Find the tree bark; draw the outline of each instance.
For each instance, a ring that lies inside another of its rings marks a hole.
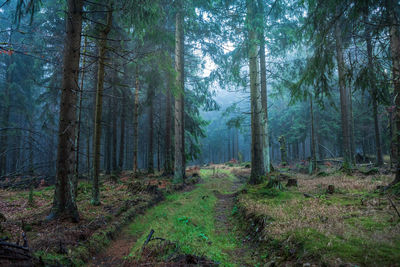
[[[95,125],[93,143],[93,178],[92,199],[91,201],[93,205],[100,205],[99,179],[100,163],[101,139],[101,133],[102,111],[103,100],[104,80],[105,56],[107,49],[107,36],[111,29],[112,21],[112,11],[108,9],[107,16],[107,22],[105,28],[100,32],[99,51],[99,56],[97,80],[96,105],[95,116]]]
[[[120,142],[119,153],[118,170],[119,172],[123,170],[124,159],[125,137],[125,130],[126,110],[126,99],[125,101],[126,96],[125,92],[125,88],[122,87],[120,90],[121,102],[121,112],[120,131]],[[126,68],[123,75],[127,75],[127,69]]]
[[[175,20],[175,70],[177,74],[176,79],[176,83],[178,91],[175,97],[175,133],[174,138],[175,143],[174,174],[174,183],[180,183],[184,182],[185,176],[185,150],[184,117],[184,48],[183,13],[182,1],[178,1],[178,6],[176,15]]]
[[[2,108],[3,110],[2,115],[2,119],[1,123],[3,128],[7,128],[9,125],[9,121],[11,108],[10,101],[10,91],[13,80],[13,76],[12,67],[14,60],[14,56],[10,54],[6,61],[6,81],[4,94],[4,98],[2,102]],[[8,137],[8,131],[4,131],[0,138],[0,175],[7,175],[7,159]],[[12,28],[10,32],[9,43],[11,47],[12,44]]]
[[[264,11],[264,7],[263,0],[258,0],[258,8],[260,16],[260,20],[261,22],[259,39],[260,45],[260,52],[259,50],[260,58],[260,74],[261,92],[262,114],[263,136],[263,154],[265,173],[270,173],[270,151],[269,142],[268,119],[268,108],[267,93],[266,70],[266,58],[265,47],[264,24],[264,17],[263,19]]]
[[[171,175],[173,174],[172,157],[172,150],[171,137],[172,117],[171,110],[172,112],[171,93],[170,84],[168,84],[168,86],[166,90],[166,113],[165,111],[166,116],[165,118],[166,122],[165,131],[165,154],[164,171],[164,175]]]
[[[338,67],[339,79],[340,94],[341,116],[341,120],[342,136],[343,140],[342,144],[343,148],[343,153],[344,161],[351,164],[352,160],[351,149],[350,124],[349,117],[349,105],[348,103],[350,99],[348,89],[346,85],[345,76],[345,65],[343,55],[342,38],[341,27],[339,18],[335,25],[336,52],[337,63]],[[338,7],[336,13],[340,13]]]
[[[247,21],[249,36],[248,52],[249,60],[250,82],[251,113],[251,134],[252,138],[251,155],[251,164],[252,162],[251,174],[249,182],[251,184],[258,184],[262,182],[262,176],[265,172],[263,156],[263,134],[261,126],[261,117],[262,112],[260,91],[258,88],[258,77],[257,58],[258,52],[256,27],[254,17],[256,14],[256,8],[254,0],[246,0],[247,10]]]
[[[310,95],[310,108],[311,126],[311,151],[312,157],[311,155],[312,163],[312,170],[313,172],[317,170],[317,166],[316,151],[316,146],[315,135],[316,137],[314,126],[314,118],[313,105],[313,101],[311,93]]]
[[[117,90],[116,86],[118,78],[118,74],[116,70],[115,69],[113,74],[112,89],[112,101],[111,99],[112,107],[112,113],[110,117],[112,121],[112,171],[114,175],[116,173],[118,168],[117,163],[117,121],[116,114],[118,113],[117,108],[117,102],[116,98],[117,96]],[[113,67],[118,68],[117,64]]]
[[[81,81],[79,91],[79,100],[78,113],[78,117],[76,133],[76,143],[75,141],[76,149],[76,161],[75,172],[74,187],[75,197],[77,197],[77,193],[79,176],[79,169],[80,147],[80,137],[81,131],[80,131],[82,112],[83,93],[84,87],[85,70],[86,62],[86,58],[87,57],[83,56],[82,69]],[[84,42],[83,54],[87,53],[86,52],[87,42],[87,37],[85,37]]]
[[[108,97],[107,106],[107,113],[101,115],[101,117],[105,116],[105,124],[103,127],[105,128],[104,145],[105,145],[104,150],[104,160],[105,174],[108,175],[111,173],[111,142],[112,134],[110,124],[111,126],[111,99],[112,98]],[[99,153],[101,153],[101,149],[100,147]]]
[[[136,85],[134,103],[134,115],[133,124],[134,128],[133,145],[134,145],[133,152],[133,171],[135,175],[137,174],[138,170],[138,118],[139,98],[140,85],[139,74],[139,67],[137,62],[136,64],[136,69],[135,73],[136,81]]]
[[[66,32],[63,60],[63,73],[60,107],[58,139],[56,181],[53,205],[50,214],[46,219],[52,219],[63,216],[70,218],[74,221],[79,221],[79,216],[77,206],[76,206],[74,189],[72,184],[75,168],[75,152],[76,100],[76,94],[79,89],[77,85],[78,83],[80,52],[82,24],[82,16],[83,0],[67,0],[67,7]]]
[[[394,132],[396,143],[396,153],[397,151],[396,160],[396,175],[394,180],[391,184],[393,185],[399,183],[400,183],[400,44],[399,19],[397,16],[396,11],[399,7],[395,0],[386,0],[386,6],[388,14],[389,29],[390,37],[390,44],[392,63],[392,77],[394,89],[395,103],[395,109],[394,120],[395,132]]]
[[[151,84],[148,88],[148,97],[149,113],[148,120],[149,130],[149,134],[148,139],[149,137],[148,150],[148,173],[153,174],[154,172],[154,156],[153,151],[154,151],[153,147],[154,141],[154,122],[153,124],[154,116],[154,110],[153,103],[154,89]]]
[[[374,125],[375,136],[376,152],[376,166],[382,166],[383,164],[382,150],[380,134],[379,126],[378,113],[378,92],[375,81],[371,81],[370,88],[372,100],[373,115]],[[367,6],[364,16],[365,26],[366,27],[365,32],[365,36],[367,47],[368,65],[369,71],[372,75],[374,73],[373,58],[373,49],[371,41],[371,27],[368,20],[368,15],[369,11]]]

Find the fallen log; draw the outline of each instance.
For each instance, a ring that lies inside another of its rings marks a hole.
[[[12,266],[16,265],[21,266],[32,266],[33,257],[29,248],[27,238],[25,232],[22,233],[23,242],[24,242],[22,246],[17,243],[4,242],[8,239],[3,237],[0,242],[0,265]]]

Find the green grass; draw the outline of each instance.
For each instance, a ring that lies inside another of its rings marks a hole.
[[[314,229],[306,228],[288,234],[292,236],[294,242],[302,248],[301,253],[297,256],[300,258],[319,258],[322,262],[328,259],[332,259],[339,258],[345,261],[370,266],[387,266],[400,261],[400,240],[398,241],[392,246],[388,244],[377,241],[372,242],[357,236],[350,236],[345,238],[331,235],[326,235]]]
[[[388,218],[379,218],[371,217],[362,216],[358,217],[348,218],[347,223],[357,228],[361,227],[365,230],[368,231],[381,231],[390,226],[390,223],[386,220],[386,221],[381,219],[388,219]]]
[[[130,256],[137,258],[140,254],[141,249],[151,229],[155,229],[154,237],[160,237],[177,243],[182,253],[198,255],[204,256],[222,264],[224,266],[234,266],[227,251],[234,250],[238,245],[233,233],[226,233],[220,234],[216,232],[215,209],[218,200],[213,191],[225,192],[229,191],[235,178],[225,170],[219,170],[217,171],[227,173],[229,177],[221,178],[212,178],[212,170],[201,170],[201,177],[205,183],[198,184],[195,189],[189,192],[172,194],[167,197],[166,201],[147,211],[145,215],[138,217],[129,227],[130,233],[138,238],[136,243],[131,252]]]

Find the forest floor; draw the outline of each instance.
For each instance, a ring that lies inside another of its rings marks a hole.
[[[22,244],[22,232],[26,232],[29,248],[33,253],[47,264],[79,265],[88,260],[91,255],[106,246],[116,233],[135,216],[163,199],[162,191],[170,190],[171,183],[166,177],[142,176],[135,178],[130,172],[122,172],[117,182],[110,180],[110,176],[102,176],[101,181],[101,206],[94,206],[90,204],[91,196],[91,184],[87,181],[83,180],[79,182],[78,189],[77,205],[79,210],[80,218],[79,223],[57,220],[47,221],[46,216],[50,213],[54,192],[54,186],[41,186],[32,190],[0,189],[0,238],[7,238],[7,242]],[[4,264],[0,260],[0,265]]]
[[[82,180],[79,186],[78,206],[82,218],[79,224],[44,221],[51,205],[53,187],[44,187],[32,190],[0,190],[0,209],[7,220],[1,223],[2,231],[14,241],[20,239],[19,235],[22,229],[27,233],[30,247],[44,259],[67,265],[82,265],[85,261],[91,266],[178,266],[187,264],[233,266],[400,266],[400,218],[395,209],[400,210],[400,189],[382,192],[381,188],[393,179],[393,174],[386,169],[357,170],[350,175],[331,165],[323,166],[323,170],[313,175],[301,174],[298,167],[280,167],[270,177],[275,183],[271,185],[267,180],[261,185],[245,185],[251,170],[244,165],[227,164],[210,165],[200,170],[200,182],[177,191],[165,177],[149,176],[134,178],[128,173],[123,173],[117,183],[105,179],[102,184],[102,206],[96,207],[90,206],[90,184]],[[291,187],[285,186],[289,178],[297,179],[297,186]],[[327,190],[330,185],[334,187],[334,193]],[[33,204],[29,200],[29,194],[33,195]]]
[[[382,192],[382,188],[393,180],[394,175],[386,170],[356,170],[350,175],[345,173],[334,167],[325,167],[325,170],[313,175],[300,174],[292,171],[288,168],[282,168],[271,177],[279,180],[285,186],[287,178],[296,178],[299,186],[289,187],[265,183],[255,186],[247,186],[238,197],[237,204],[239,217],[243,218],[243,228],[250,229],[248,237],[258,243],[258,252],[261,257],[259,262],[268,266],[275,265],[302,266],[400,266],[400,216],[394,207],[400,210],[400,186],[391,191]],[[329,185],[334,186],[334,192],[328,192]]]
[[[223,165],[214,165],[215,170],[211,169],[201,169],[201,182],[192,189],[182,193],[176,193],[168,195],[165,201],[147,211],[143,216],[139,216],[125,229],[120,237],[113,241],[109,248],[96,257],[88,266],[134,266],[138,265],[155,266],[174,266],[188,264],[234,266],[255,266],[249,247],[240,240],[236,227],[237,223],[232,215],[238,191],[244,186],[244,180],[240,180],[231,172],[234,168]],[[148,235],[153,232],[150,241]]]

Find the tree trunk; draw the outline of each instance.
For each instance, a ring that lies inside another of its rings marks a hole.
[[[317,170],[317,166],[316,151],[316,146],[315,135],[316,137],[314,126],[314,118],[313,105],[313,101],[311,93],[310,96],[310,108],[311,126],[311,148],[312,170],[313,172]]]
[[[75,144],[76,148],[76,161],[75,172],[74,187],[75,197],[77,197],[77,193],[79,176],[79,168],[80,146],[80,137],[81,133],[80,129],[81,124],[82,110],[83,95],[84,83],[85,74],[86,58],[84,54],[83,56],[82,69],[81,81],[79,91],[79,100],[78,113],[78,117],[76,133],[76,140]],[[87,42],[87,37],[85,37],[84,42],[83,54],[87,53],[86,52]]]
[[[265,172],[263,156],[263,132],[261,126],[262,112],[260,92],[258,88],[258,79],[257,56],[258,55],[256,26],[254,18],[256,14],[256,10],[255,2],[251,0],[246,0],[247,10],[247,16],[246,18],[248,27],[249,35],[248,53],[249,57],[250,83],[251,113],[251,127],[252,145],[251,160],[252,164],[251,173],[249,184],[258,184],[262,182],[262,176]]]
[[[4,98],[2,102],[2,110],[3,108],[2,117],[2,127],[5,128],[9,127],[10,107],[10,90],[13,80],[13,72],[12,74],[14,56],[10,54],[6,62],[6,81],[4,94]],[[0,139],[0,175],[7,175],[7,159],[8,137],[8,131],[2,131]],[[10,47],[12,44],[12,30],[10,32],[9,43]]]
[[[166,90],[166,110],[165,115],[166,113],[165,121],[166,119],[165,134],[165,154],[164,171],[164,175],[173,175],[172,156],[171,137],[172,117],[171,113],[172,109],[171,98],[170,83],[168,86]]]
[[[110,117],[112,121],[112,173],[114,174],[116,173],[118,168],[117,163],[117,120],[114,116],[118,113],[117,108],[117,98],[116,100],[117,94],[117,90],[116,85],[118,81],[118,74],[116,70],[115,69],[113,74],[112,95],[112,99],[111,104],[112,102],[112,114],[114,115],[110,115]],[[117,64],[113,67],[118,68]]]
[[[120,90],[121,100],[121,112],[120,131],[120,144],[119,153],[118,170],[119,172],[123,170],[124,158],[124,152],[125,134],[125,130],[126,110],[126,102],[125,98],[126,98],[125,92],[125,88],[121,88]],[[127,70],[125,70],[125,75],[127,72]]]
[[[153,123],[154,117],[154,110],[153,101],[154,93],[154,89],[151,84],[148,89],[148,97],[149,113],[148,120],[149,130],[149,134],[148,139],[149,137],[148,150],[148,166],[147,164],[148,169],[148,173],[153,174],[154,172],[154,156],[153,151],[154,151],[153,147],[154,141],[154,121]]]
[[[112,12],[110,9],[107,13],[107,21],[106,25],[102,31],[100,32],[99,51],[97,82],[96,102],[95,119],[95,125],[93,143],[93,178],[92,199],[91,201],[93,205],[100,205],[99,178],[100,162],[101,140],[101,132],[102,110],[103,100],[104,78],[105,59],[105,55],[107,50],[107,36],[111,29],[112,19]]]
[[[376,85],[375,80],[371,82],[370,86],[372,101],[373,112],[374,128],[375,132],[376,154],[376,166],[382,166],[383,164],[382,149],[380,135],[378,115],[378,91]],[[367,47],[368,65],[369,71],[372,75],[374,73],[373,58],[373,49],[371,41],[371,28],[369,24],[368,17],[369,10],[367,6],[364,16],[365,25],[366,29],[365,32],[365,36]]]
[[[239,132],[238,128],[235,128],[236,133],[236,137],[235,141],[236,145],[236,151],[235,156],[240,162],[239,155]]]
[[[355,143],[354,128],[353,109],[352,94],[352,90],[353,89],[349,88],[349,101],[348,99],[349,107],[349,113],[348,111],[349,120],[350,138],[350,142],[351,154],[350,152],[351,158],[351,162],[353,165],[356,164],[355,159]]]
[[[62,87],[60,107],[58,139],[56,181],[53,206],[50,214],[46,219],[51,219],[63,216],[69,217],[75,221],[79,221],[79,215],[75,200],[75,195],[72,183],[74,174],[75,155],[74,151],[75,149],[76,99],[76,93],[79,89],[77,85],[78,83],[80,52],[82,24],[82,14],[83,0],[67,0],[67,7],[66,33],[63,60],[63,72]]]
[[[176,84],[178,91],[175,97],[175,134],[174,136],[175,142],[174,175],[174,183],[182,183],[185,178],[185,147],[184,120],[184,50],[184,40],[183,23],[184,19],[182,7],[182,1],[178,1],[178,10],[176,14],[175,21],[175,70],[177,74],[176,79]]]
[[[350,124],[349,117],[349,94],[348,89],[346,85],[345,78],[345,65],[343,56],[343,52],[340,20],[338,20],[335,25],[336,52],[337,63],[338,67],[339,79],[340,94],[341,116],[341,126],[342,130],[343,146],[343,153],[344,161],[351,164],[352,160],[351,149]],[[336,13],[340,13],[338,7]]]
[[[266,59],[265,46],[264,25],[264,21],[263,17],[264,13],[264,7],[263,0],[258,0],[258,8],[260,16],[260,21],[262,22],[261,27],[259,39],[260,45],[260,52],[259,50],[260,58],[260,73],[261,93],[262,111],[263,139],[263,154],[265,173],[270,173],[270,155],[268,123],[268,107],[267,94],[266,71]]]
[[[91,177],[90,176],[90,169],[91,171],[90,164],[90,160],[91,156],[90,151],[90,140],[91,132],[89,122],[89,115],[87,119],[87,125],[86,123],[87,128],[87,132],[86,145],[87,146],[86,148],[87,152],[86,150],[87,155],[86,156],[87,174],[87,178]]]
[[[136,85],[134,103],[134,118],[133,123],[134,129],[133,146],[134,144],[133,155],[133,171],[136,175],[138,171],[138,118],[139,98],[140,85],[139,76],[139,70],[138,63],[136,63],[136,75],[135,73],[136,79]]]
[[[389,18],[389,23],[390,43],[392,63],[392,76],[394,89],[395,101],[395,108],[394,121],[395,131],[396,149],[397,154],[396,157],[396,162],[397,166],[396,171],[396,175],[394,180],[391,184],[396,184],[400,182],[400,43],[399,20],[397,16],[396,11],[399,7],[395,0],[386,0],[386,7],[388,12]]]
[[[110,124],[112,119],[111,116],[111,99],[112,98],[108,97],[107,106],[107,112],[108,113],[104,114],[105,120],[105,126],[104,124],[106,135],[105,133],[104,142],[105,147],[104,148],[104,162],[105,174],[108,175],[111,173],[111,140],[112,136]],[[101,154],[101,147],[99,151]],[[102,116],[103,118],[103,113]]]

